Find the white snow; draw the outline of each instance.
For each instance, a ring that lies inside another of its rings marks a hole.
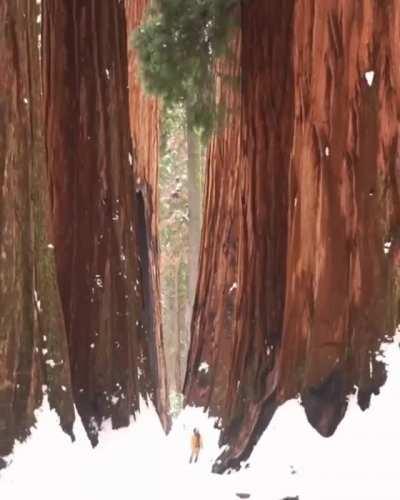
[[[384,253],[387,254],[390,252],[391,245],[391,241],[389,240],[384,243]]]
[[[53,359],[49,359],[44,362],[52,368],[53,368],[57,365],[56,364]]]
[[[95,282],[96,284],[99,288],[103,288],[103,281],[100,275],[96,274],[95,277]]]
[[[322,438],[308,423],[303,409],[296,400],[289,401],[278,409],[268,429],[264,432],[249,461],[250,468],[229,474],[219,475],[210,473],[211,466],[220,452],[217,445],[219,433],[214,427],[215,419],[209,418],[201,409],[187,408],[178,416],[168,437],[163,432],[153,409],[141,402],[141,412],[129,428],[112,431],[110,423],[106,422],[100,432],[100,444],[92,450],[78,417],[74,429],[77,441],[73,444],[67,435],[60,431],[57,414],[49,408],[47,400],[37,414],[37,425],[27,442],[16,444],[13,455],[6,458],[11,463],[8,468],[0,472],[0,498],[10,500],[22,498],[39,498],[43,500],[108,500],[112,498],[120,500],[235,500],[237,492],[250,493],[250,500],[280,500],[285,497],[298,495],[300,500],[399,500],[398,471],[398,449],[400,441],[400,376],[400,352],[397,341],[385,347],[385,359],[388,364],[388,380],[378,396],[372,398],[371,407],[364,413],[357,407],[354,395],[350,398],[349,411],[332,438]],[[197,464],[188,464],[190,435],[193,427],[198,427],[203,437],[204,446]]]
[[[132,167],[133,163],[133,158],[131,153],[129,151],[128,156],[129,165],[131,165]]]
[[[367,82],[369,86],[372,86],[375,74],[374,71],[366,71],[364,75]]]
[[[236,282],[234,282],[230,288],[228,292],[229,293],[230,293],[237,289],[238,287],[238,283]]]
[[[50,249],[54,249],[55,248],[53,244],[50,243],[46,246]]]
[[[330,150],[328,146],[326,146],[324,152],[325,156],[328,157],[330,156]]]
[[[23,102],[26,104],[30,103],[29,102],[29,100],[27,98],[23,98]]]
[[[110,78],[110,72],[108,68],[105,69],[106,79],[109,80]]]
[[[203,361],[199,366],[198,370],[199,372],[204,371],[206,373],[208,373],[209,369],[209,364],[207,362]]]
[[[41,306],[41,302],[38,297],[38,294],[36,290],[34,290],[34,300],[36,304],[36,306],[39,312],[41,312],[42,311]],[[44,340],[46,340],[45,338]]]

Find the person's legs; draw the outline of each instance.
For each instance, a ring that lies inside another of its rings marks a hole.
[[[195,463],[198,461],[199,453],[200,450],[198,449],[196,449],[195,454]]]

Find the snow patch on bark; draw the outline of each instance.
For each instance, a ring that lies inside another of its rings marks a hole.
[[[372,86],[374,80],[375,72],[371,70],[366,72],[365,72],[364,76],[369,86]]]
[[[209,369],[209,364],[207,362],[203,361],[199,366],[198,370],[199,372],[203,372],[208,373]]]
[[[228,292],[229,293],[231,293],[238,288],[238,283],[236,282],[234,282],[230,288]]]

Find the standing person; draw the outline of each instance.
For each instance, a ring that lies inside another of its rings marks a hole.
[[[192,463],[193,459],[194,459],[195,464],[197,461],[199,456],[200,450],[203,446],[202,438],[197,428],[193,428],[193,433],[191,437],[191,454],[190,458],[189,463]]]

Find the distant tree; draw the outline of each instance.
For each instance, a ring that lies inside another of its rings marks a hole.
[[[134,45],[138,53],[142,78],[147,91],[162,99],[162,110],[160,169],[160,219],[162,309],[171,387],[180,392],[188,347],[190,322],[197,280],[201,225],[202,163],[204,159],[201,138],[205,144],[224,113],[216,101],[215,89],[216,59],[229,54],[229,38],[235,24],[234,8],[239,0],[155,0],[148,12],[146,20],[134,34]]]
[[[170,387],[175,394],[181,391],[184,366],[188,342],[185,327],[187,298],[188,294],[189,216],[188,193],[187,158],[187,141],[185,135],[185,114],[182,107],[176,106],[174,110],[164,110],[161,122],[161,140],[159,184],[160,194],[159,231],[161,247],[161,283],[163,327],[170,383]]]

